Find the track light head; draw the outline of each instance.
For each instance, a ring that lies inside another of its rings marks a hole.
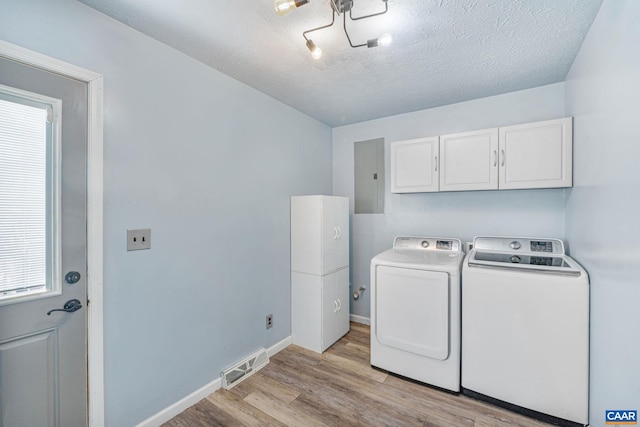
[[[308,39],[306,43],[307,46],[310,51],[313,58],[317,60],[321,58],[322,56],[322,51],[312,40]]]
[[[274,10],[278,15],[283,16],[287,14],[294,9],[299,7],[309,2],[309,0],[274,0]]]
[[[392,37],[391,35],[387,33],[376,39],[371,39],[367,41],[367,47],[370,48],[379,46],[383,46],[384,47],[389,46],[392,42]]]

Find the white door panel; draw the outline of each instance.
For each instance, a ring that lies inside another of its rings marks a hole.
[[[439,165],[438,161],[439,151],[439,137],[434,137],[392,142],[390,146],[391,160],[391,193],[437,192],[439,185]]]
[[[86,248],[86,188],[87,122],[88,93],[86,84],[0,58],[0,84],[61,100],[62,104],[61,174],[60,251],[60,267],[57,279],[62,281],[60,294],[50,293],[46,297],[18,303],[5,302],[0,308],[0,425],[4,426],[83,426],[87,424],[87,397]],[[66,302],[76,298],[83,307],[72,313],[57,311],[47,314],[51,309],[62,309]],[[66,284],[61,277],[68,271],[80,272],[80,280],[73,284]]]
[[[382,344],[438,360],[446,360],[449,355],[449,297],[449,278],[447,273],[379,266],[376,273],[376,314],[375,319],[376,337]]]
[[[499,189],[537,188],[572,187],[572,118],[559,119],[499,128],[500,163],[499,180]]]
[[[498,189],[498,128],[440,136],[440,191],[460,191]]]

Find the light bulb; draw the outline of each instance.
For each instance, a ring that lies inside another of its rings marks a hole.
[[[285,15],[295,8],[299,7],[307,3],[310,0],[274,0],[274,9],[277,14],[281,16]]]
[[[385,46],[383,47],[389,46],[392,42],[392,36],[389,34],[387,33],[378,38],[378,45],[381,46]]]
[[[371,39],[367,41],[367,47],[370,48],[380,46],[388,46],[392,43],[392,38],[390,34],[384,34],[384,35],[376,39]]]
[[[311,53],[312,57],[312,58],[317,60],[321,58],[322,56],[322,50],[318,47],[317,47],[313,41],[309,39],[306,44]]]

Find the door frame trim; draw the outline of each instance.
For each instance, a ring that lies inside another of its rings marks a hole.
[[[87,307],[88,313],[87,320],[88,346],[87,350],[88,362],[88,400],[89,426],[94,427],[103,427],[105,420],[104,395],[103,310],[103,104],[104,92],[102,75],[31,50],[0,40],[0,57],[31,66],[84,82],[88,85],[88,124],[87,189],[87,297],[90,302]]]

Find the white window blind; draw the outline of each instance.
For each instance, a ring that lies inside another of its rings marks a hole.
[[[28,105],[0,98],[0,299],[46,289],[47,264],[47,140],[51,133],[47,131],[47,107]]]

